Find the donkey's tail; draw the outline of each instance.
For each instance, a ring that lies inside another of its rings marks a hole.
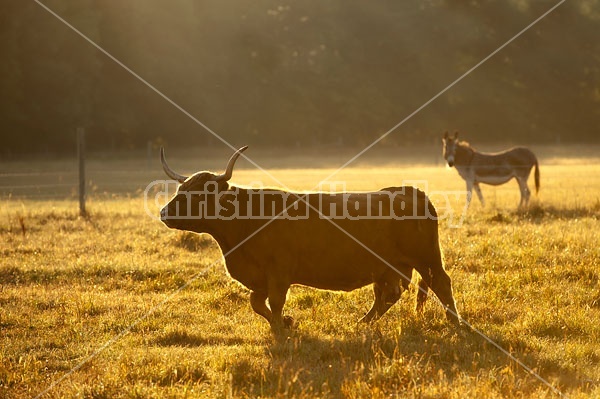
[[[536,194],[538,193],[540,185],[540,178],[539,167],[537,159],[536,159],[535,163],[535,167],[534,176],[535,182]]]

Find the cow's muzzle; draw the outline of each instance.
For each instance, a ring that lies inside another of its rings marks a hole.
[[[162,208],[160,212],[160,218],[162,222],[166,223],[166,222],[168,219],[168,207],[166,206]]]

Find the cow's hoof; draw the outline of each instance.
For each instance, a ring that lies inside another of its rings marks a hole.
[[[297,326],[297,325],[294,319],[290,316],[284,316],[283,319],[283,323],[285,328],[291,330],[296,328]]]
[[[446,309],[446,319],[452,324],[456,326],[461,326],[462,322],[462,318],[461,318],[456,310],[452,309],[448,309],[447,311]]]
[[[365,315],[360,319],[358,320],[357,324],[370,324],[375,321],[373,317]]]
[[[286,334],[292,330],[296,329],[297,325],[297,324],[292,317],[288,316],[284,316],[279,323],[271,323],[271,330],[278,335],[282,333]]]

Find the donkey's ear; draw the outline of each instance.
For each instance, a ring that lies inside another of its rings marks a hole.
[[[454,133],[454,139],[456,140],[458,137],[458,133],[460,132],[456,131]]]
[[[448,131],[445,131],[443,138],[444,140],[448,138]]]

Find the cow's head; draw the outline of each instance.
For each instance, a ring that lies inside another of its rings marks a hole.
[[[188,177],[179,174],[173,171],[168,165],[166,161],[163,147],[160,153],[162,166],[166,174],[172,179],[180,183],[177,192],[171,200],[162,209],[160,213],[161,219],[168,227],[184,230],[198,231],[198,229],[202,229],[203,210],[202,206],[214,207],[214,203],[216,194],[229,189],[229,184],[235,163],[239,157],[248,147],[244,146],[237,150],[231,157],[223,174],[217,174],[206,171],[198,172]]]
[[[450,137],[448,134],[448,130],[444,134],[442,141],[443,143],[443,156],[447,163],[450,167],[454,166],[455,160],[455,154],[456,148],[458,141],[458,131],[454,131],[454,137]]]

